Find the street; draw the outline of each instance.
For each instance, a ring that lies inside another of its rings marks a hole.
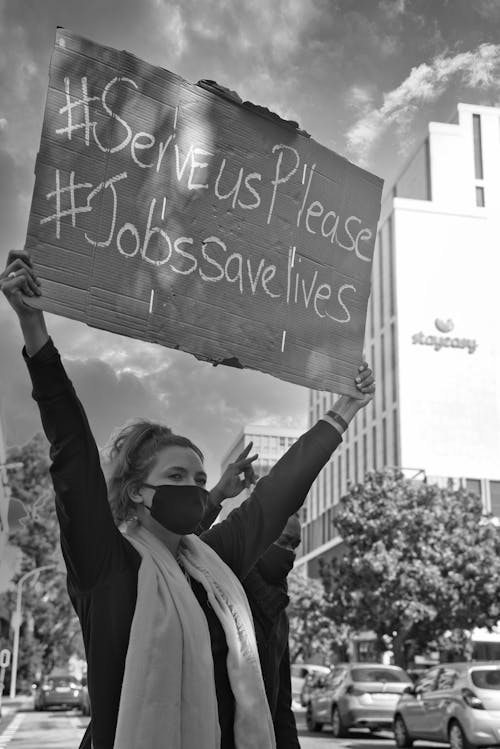
[[[299,732],[299,738],[301,749],[334,749],[335,747],[345,749],[395,749],[395,742],[392,734],[388,732],[372,735],[367,731],[352,731],[350,735],[347,739],[333,739],[329,725],[325,726],[321,732],[313,733],[308,732],[305,727],[303,711],[295,711],[297,725]],[[438,749],[447,745],[423,741],[421,742],[417,741],[414,745],[414,749]]]
[[[77,749],[89,720],[74,711],[35,712],[27,708],[0,722],[0,749]],[[306,730],[300,716],[298,716],[299,739],[302,749],[332,749],[336,747],[344,749],[394,749],[395,745],[392,735],[388,733],[373,736],[363,731],[353,732],[348,739],[333,739],[328,726],[321,732],[313,734]],[[436,749],[445,745],[426,742],[415,742],[415,749]]]
[[[7,720],[2,720],[0,731],[0,749],[47,749],[77,749],[89,720],[75,711],[67,711],[35,712],[31,710],[25,710],[17,713]]]
[[[393,736],[388,732],[372,735],[367,731],[353,731],[348,739],[333,739],[329,728],[325,728],[322,732],[313,734],[299,728],[299,738],[301,749],[334,749],[335,747],[345,749],[395,749],[395,742]],[[419,741],[414,744],[414,749],[438,749],[448,745],[429,742]]]

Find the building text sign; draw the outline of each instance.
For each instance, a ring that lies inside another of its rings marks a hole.
[[[103,329],[190,352],[201,359],[257,369],[288,381],[320,389],[353,394],[352,380],[361,358],[375,234],[379,216],[382,181],[315,142],[295,127],[247,103],[241,104],[120,51],[102,47],[58,28],[52,62],[27,242],[43,285],[42,308]]]

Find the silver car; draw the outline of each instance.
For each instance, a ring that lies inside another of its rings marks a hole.
[[[475,749],[481,747],[500,746],[500,661],[441,664],[431,669],[412,687],[403,694],[397,705],[394,721],[394,732],[397,747],[411,747],[416,739],[448,742],[452,749]]]
[[[309,730],[320,730],[324,724],[331,724],[334,737],[339,738],[346,737],[350,728],[367,728],[373,731],[391,727],[397,702],[404,689],[412,685],[412,681],[403,669],[395,666],[390,666],[374,663],[351,663],[339,665],[319,683],[312,688],[306,713],[306,720]]]

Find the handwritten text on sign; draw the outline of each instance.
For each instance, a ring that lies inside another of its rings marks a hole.
[[[43,308],[116,332],[186,350],[202,358],[258,369],[290,381],[322,389],[352,392],[352,380],[361,356],[374,241],[380,205],[381,181],[314,142],[282,121],[269,118],[124,53],[104,48],[58,29],[53,57],[28,237],[44,288]]]

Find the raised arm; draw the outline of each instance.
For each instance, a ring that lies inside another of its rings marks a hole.
[[[236,458],[233,462],[229,463],[219,480],[212,490],[210,491],[208,505],[205,514],[195,533],[199,535],[210,528],[217,518],[221,511],[221,504],[225,499],[237,497],[245,488],[248,488],[255,483],[256,478],[252,464],[257,458],[257,454],[248,456],[254,443],[250,442],[240,454]]]
[[[249,499],[236,509],[223,521],[201,535],[203,540],[211,546],[240,578],[244,577],[262,554],[279,536],[289,517],[300,509],[312,484],[342,439],[342,434],[359,409],[363,407],[371,400],[374,390],[372,371],[365,364],[360,367],[356,382],[361,398],[341,396],[330,411],[294,443],[268,474],[259,481]]]
[[[61,545],[71,582],[80,590],[88,590],[109,572],[112,557],[116,560],[116,552],[121,553],[124,543],[111,515],[105,482],[100,463],[98,451],[83,408],[65,371],[57,351],[48,335],[42,311],[29,307],[25,297],[40,296],[40,290],[26,252],[9,253],[6,270],[0,275],[0,288],[18,316],[25,341],[23,353],[33,385],[33,396],[39,407],[43,428],[50,444],[51,472],[56,498],[56,509],[61,531]]]

